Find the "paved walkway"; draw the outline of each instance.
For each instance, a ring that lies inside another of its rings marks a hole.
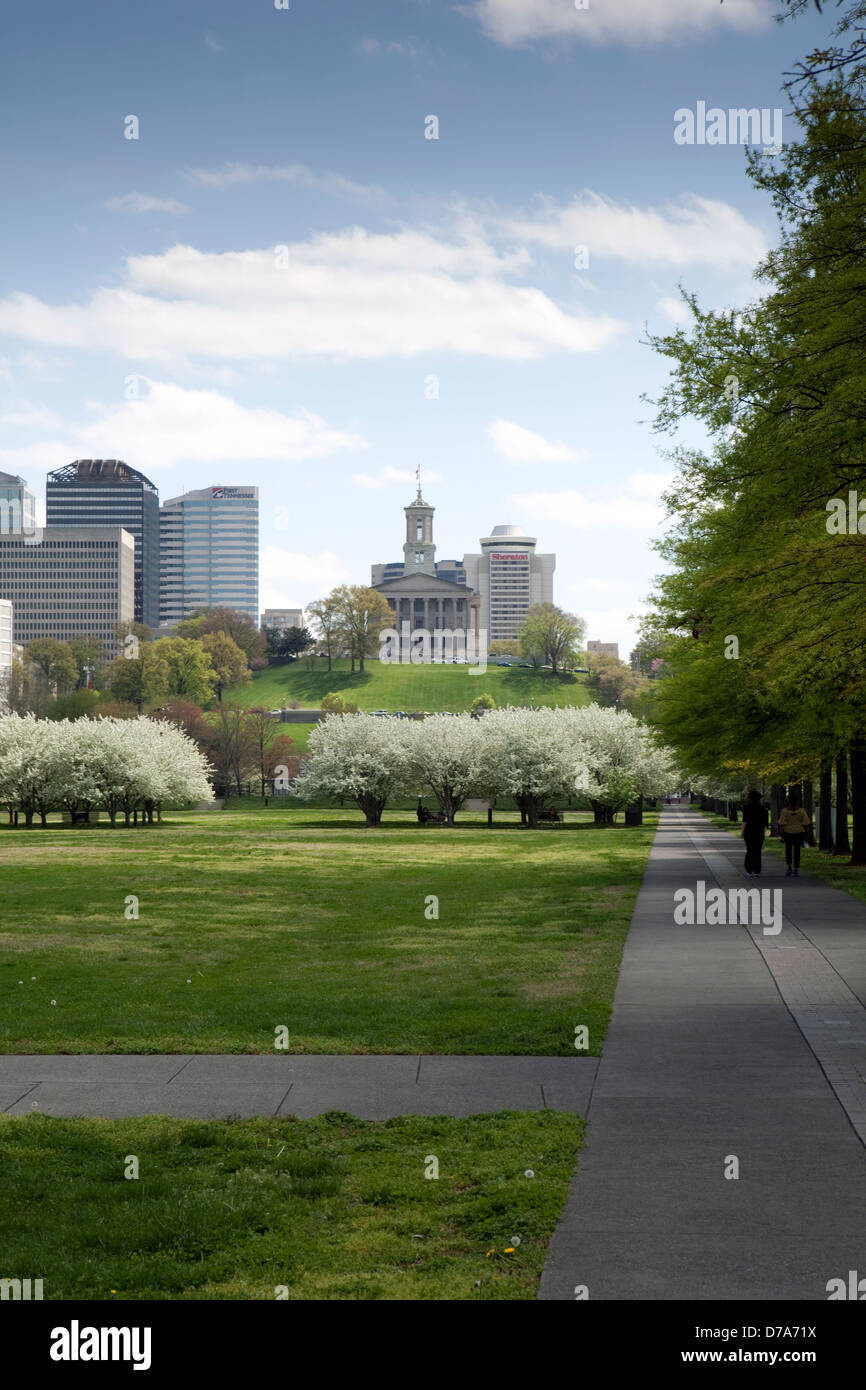
[[[587,1136],[567,1203],[551,1244],[539,1297],[548,1300],[574,1299],[577,1286],[586,1285],[590,1299],[825,1300],[828,1279],[866,1273],[866,1160],[864,1116],[866,1062],[866,906],[810,878],[787,879],[779,862],[765,854],[761,889],[782,890],[783,924],[778,935],[765,934],[761,925],[675,925],[673,915],[676,889],[757,887],[742,874],[742,844],[693,811],[664,811],[625,948],[610,1026],[590,1101]],[[724,1176],[733,1159],[739,1160],[739,1178]]]
[[[0,1113],[23,1114],[35,1109],[50,1115],[97,1115],[111,1117],[153,1114],[204,1117],[279,1115],[312,1116],[328,1110],[342,1110],[373,1121],[399,1115],[469,1115],[506,1109],[537,1111],[545,1108],[586,1113],[598,1059],[573,1057],[324,1056],[276,1054],[272,1055],[150,1055],[0,1055]]]

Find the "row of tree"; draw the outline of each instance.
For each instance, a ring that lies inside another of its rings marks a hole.
[[[627,712],[591,705],[584,707],[492,710],[479,719],[467,714],[435,714],[419,721],[385,720],[361,713],[330,715],[311,731],[307,756],[293,790],[303,799],[346,797],[358,802],[370,827],[378,825],[388,799],[424,790],[435,797],[449,824],[469,796],[512,797],[532,828],[544,810],[569,797],[584,797],[600,825],[612,824],[616,814],[647,796],[666,794],[679,784],[680,776],[669,753],[659,744],[647,726]]]
[[[771,199],[779,219],[778,244],[757,267],[758,295],[741,308],[703,309],[693,294],[683,293],[691,324],[650,343],[671,362],[671,382],[657,402],[657,429],[674,432],[686,418],[701,423],[711,442],[707,450],[673,449],[678,476],[666,499],[675,524],[661,548],[671,572],[659,582],[647,631],[663,678],[653,682],[652,718],[691,774],[772,786],[820,780],[827,805],[835,769],[839,805],[845,807],[849,780],[854,821],[852,862],[866,863],[866,471],[863,460],[866,411],[866,49],[858,29],[866,4],[847,5],[841,21],[855,37],[850,44],[810,55],[787,84],[799,137],[780,152],[750,152],[747,171],[755,187]]]
[[[19,813],[29,828],[37,815],[44,826],[50,810],[64,809],[73,821],[86,820],[93,809],[106,809],[113,826],[121,813],[127,826],[140,809],[149,823],[165,803],[182,804],[211,798],[208,763],[196,746],[175,724],[141,718],[130,720],[108,718],[53,721],[11,714],[0,718],[0,802],[7,807],[10,823],[18,823]]]

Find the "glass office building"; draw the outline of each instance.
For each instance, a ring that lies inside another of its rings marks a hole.
[[[160,510],[161,591],[160,626],[171,627],[199,608],[221,606],[244,612],[259,625],[258,590],[259,512],[258,488],[254,486],[210,486],[165,501]]]
[[[145,476],[120,460],[104,459],[81,459],[48,474],[46,485],[46,519],[48,527],[122,527],[133,536],[135,543],[135,620],[154,628],[158,627],[160,610],[159,591],[159,506],[157,489]]]

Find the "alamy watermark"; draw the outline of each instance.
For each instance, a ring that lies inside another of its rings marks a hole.
[[[409,620],[402,620],[400,633],[396,628],[383,629],[380,635],[379,660],[384,664],[436,664],[452,662],[469,665],[469,675],[483,674],[487,669],[487,630],[437,629],[432,634],[424,628],[412,628]]]
[[[782,145],[783,112],[781,108],[707,108],[705,100],[696,102],[696,109],[680,108],[674,112],[674,142],[683,145],[705,145],[761,144],[779,151]]]
[[[674,891],[674,922],[679,925],[762,925],[764,935],[778,935],[782,929],[782,889],[735,889],[709,888],[703,880],[697,882],[696,889],[682,888]]]
[[[18,498],[6,499],[0,498],[0,536],[22,536],[25,545],[36,545],[41,543],[43,535],[42,528],[31,522],[24,520],[21,503]]]

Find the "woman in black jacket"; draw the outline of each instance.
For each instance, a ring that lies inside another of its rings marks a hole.
[[[744,865],[746,876],[758,876],[761,872],[761,863],[762,847],[769,821],[767,809],[762,805],[761,794],[756,790],[752,790],[743,811],[743,827],[741,836],[745,842],[746,850]]]

